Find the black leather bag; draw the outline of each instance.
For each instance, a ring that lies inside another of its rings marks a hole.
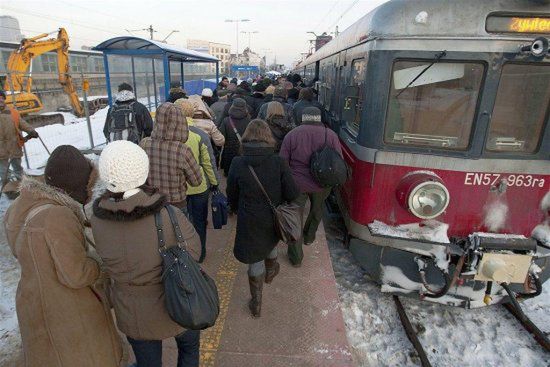
[[[251,173],[258,184],[266,199],[274,215],[274,225],[279,238],[284,242],[288,244],[299,240],[302,234],[302,208],[298,205],[294,203],[283,203],[276,207],[275,207],[252,167],[248,166]]]
[[[163,262],[163,273],[162,278],[165,291],[165,306],[172,320],[184,328],[194,330],[202,330],[214,325],[219,313],[219,299],[216,284],[199,266],[186,249],[186,243],[178,223],[174,207],[169,205],[165,207],[168,212],[172,226],[176,236],[176,245],[167,248],[164,238],[162,218],[160,212],[155,214],[155,222],[157,230],[159,249]]]

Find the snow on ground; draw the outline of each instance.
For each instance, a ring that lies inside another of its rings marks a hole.
[[[80,149],[85,149],[90,148],[90,143],[86,118],[78,118],[71,113],[63,112],[65,120],[65,125],[55,124],[37,128],[37,131],[48,149],[51,152],[58,146],[67,144],[72,145]],[[25,145],[26,152],[29,160],[30,169],[36,169],[44,166],[48,158],[48,153],[42,144],[39,139],[31,139]],[[98,111],[90,117],[93,138],[95,146],[104,144],[106,140],[103,134],[103,129],[108,108],[106,107]],[[26,167],[24,161],[23,166]]]
[[[16,314],[15,313],[15,295],[20,275],[19,266],[16,260],[12,255],[6,241],[3,224],[0,224],[0,366],[14,366],[19,352],[20,344],[20,338]],[[0,200],[0,218],[3,219],[5,211],[11,202],[3,194]]]
[[[419,334],[419,338],[433,366],[486,366],[493,367],[516,366],[545,367],[550,365],[550,356],[542,348],[504,308],[498,305],[471,310],[452,307],[401,297],[406,311]],[[335,274],[337,281],[343,315],[346,325],[348,338],[356,361],[359,366],[411,366],[420,364],[417,356],[402,327],[391,295],[381,293],[378,285],[368,279],[350,253],[342,245],[342,225],[337,220],[325,218],[325,228]],[[541,295],[535,299],[527,300],[522,303],[524,310],[537,326],[546,332],[550,332],[550,282],[546,282]]]

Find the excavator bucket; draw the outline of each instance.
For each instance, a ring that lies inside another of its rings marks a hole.
[[[36,128],[38,127],[55,124],[64,124],[64,119],[63,115],[58,113],[45,115],[31,115],[31,113],[40,111],[43,107],[41,101],[35,94],[26,92],[15,92],[15,106],[27,123]],[[12,107],[14,106],[12,94],[11,96],[8,90],[6,102],[7,106]]]

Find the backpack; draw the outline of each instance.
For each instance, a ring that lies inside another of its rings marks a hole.
[[[127,104],[114,104],[111,109],[109,131],[109,141],[127,140],[137,144],[140,142],[141,138],[140,134],[137,128],[134,107],[134,102]]]
[[[176,245],[168,248],[164,238],[162,218],[159,212],[155,214],[155,223],[157,230],[159,249],[162,258],[163,266],[162,282],[164,287],[165,307],[172,320],[184,328],[192,330],[202,330],[214,325],[219,314],[219,299],[216,285],[213,279],[209,277],[191,256],[186,249],[186,244],[177,220],[174,207],[166,204],[165,208],[168,212],[173,229],[176,235]]]
[[[348,180],[349,176],[348,166],[338,152],[327,144],[328,127],[325,127],[325,141],[323,147],[313,153],[310,159],[310,172],[316,182],[323,187],[332,187],[342,185]]]

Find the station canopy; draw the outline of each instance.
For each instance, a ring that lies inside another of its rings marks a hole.
[[[148,55],[153,56],[158,55],[158,57],[167,56],[171,61],[192,62],[209,62],[214,63],[219,60],[215,57],[207,54],[172,45],[169,45],[161,42],[133,36],[121,36],[107,40],[94,47],[93,50],[101,51],[110,54],[142,56]]]

